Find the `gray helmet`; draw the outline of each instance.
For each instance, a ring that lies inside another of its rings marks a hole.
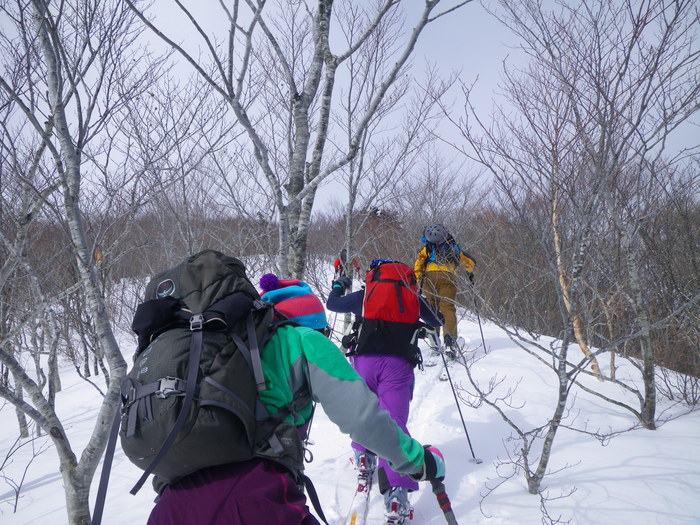
[[[444,227],[440,224],[433,224],[425,226],[423,231],[423,235],[426,240],[431,243],[436,244],[440,244],[445,242],[449,240],[450,235]]]

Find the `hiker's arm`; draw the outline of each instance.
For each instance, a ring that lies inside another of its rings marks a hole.
[[[442,313],[438,311],[436,313],[433,309],[427,302],[424,297],[420,296],[419,298],[420,302],[420,317],[425,323],[434,328],[441,326],[444,322],[444,317]]]
[[[326,308],[332,312],[345,313],[352,313],[356,315],[361,315],[362,306],[362,302],[364,295],[364,291],[362,290],[343,296],[342,288],[338,287],[333,287],[327,299]]]
[[[308,366],[308,378],[314,400],[320,403],[330,420],[354,440],[390,462],[392,469],[405,474],[414,474],[420,471],[423,465],[424,453],[421,444],[404,433],[387,412],[379,407],[377,398],[343,356],[328,339],[319,334],[306,333],[303,344]]]
[[[417,281],[420,281],[420,278],[423,271],[425,260],[427,257],[427,251],[425,247],[419,252],[417,259],[414,264],[414,272],[416,276]]]

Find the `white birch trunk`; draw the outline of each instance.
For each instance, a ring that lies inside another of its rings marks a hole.
[[[53,420],[49,432],[57,447],[64,483],[69,523],[73,525],[87,525],[90,514],[88,500],[90,485],[107,442],[110,424],[119,402],[119,383],[126,370],[126,364],[121,354],[109,321],[107,309],[98,284],[98,279],[85,233],[80,205],[81,175],[79,154],[72,139],[65,110],[63,84],[58,54],[52,43],[59,40],[59,35],[52,34],[45,5],[41,0],[33,0],[34,14],[40,42],[40,48],[48,70],[48,94],[60,149],[50,147],[61,179],[64,193],[64,206],[80,278],[95,325],[95,331],[111,372],[110,384],[90,439],[78,462],[58,419],[39,391],[32,396],[35,404],[49,420]]]

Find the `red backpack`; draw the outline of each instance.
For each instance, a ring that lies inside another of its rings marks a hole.
[[[419,320],[420,310],[417,283],[413,269],[407,265],[396,261],[383,261],[366,273],[366,284],[363,305],[363,318],[415,324]]]
[[[402,356],[415,366],[420,363],[420,352],[415,342],[415,334],[420,315],[420,305],[417,284],[413,268],[396,261],[378,261],[372,264],[366,275],[365,295],[363,301],[363,317],[355,353],[360,354],[393,354]]]

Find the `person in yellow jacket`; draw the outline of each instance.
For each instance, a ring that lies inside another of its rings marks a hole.
[[[471,281],[473,281],[473,272],[476,262],[470,255],[462,251],[452,236],[441,224],[433,224],[425,226],[421,240],[425,245],[419,253],[414,265],[414,270],[418,282],[428,302],[432,308],[441,312],[444,317],[443,334],[444,342],[453,358],[457,336],[455,299],[457,294],[456,273],[460,266],[465,269]]]

